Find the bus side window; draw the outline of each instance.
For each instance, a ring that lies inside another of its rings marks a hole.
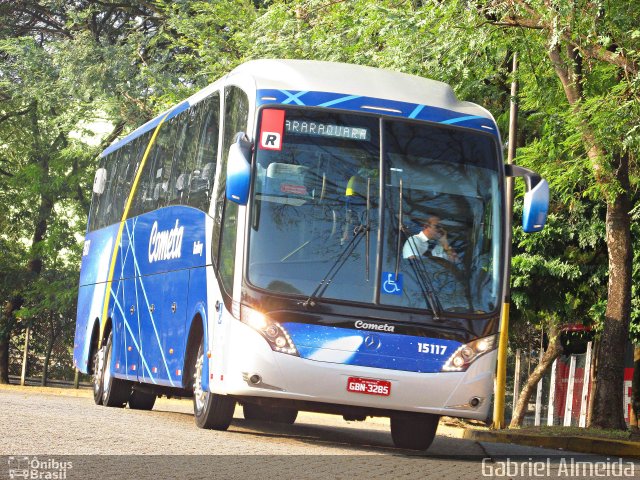
[[[200,137],[199,132],[203,122],[204,112],[203,103],[199,103],[194,106],[194,114],[190,122],[189,133],[189,138],[187,147],[186,166],[186,171],[189,175],[189,180],[182,203],[190,206],[189,197],[191,190],[195,188],[194,184],[197,184],[201,176],[201,171],[197,163],[197,154]]]
[[[186,111],[175,117],[173,127],[175,130],[175,143],[169,175],[167,197],[167,205],[176,205],[182,203],[182,198],[186,181],[184,170],[184,157],[182,153],[185,143],[187,137],[186,133],[188,124],[187,119],[190,112]]]
[[[202,104],[198,104],[177,116],[178,126],[177,139],[175,149],[175,154],[173,158],[172,170],[169,182],[169,204],[187,204],[189,188],[193,175],[193,163],[197,147],[198,135],[198,128],[201,117],[200,113]]]
[[[113,199],[113,211],[114,217],[110,223],[120,222],[122,218],[126,203],[130,194],[131,185],[135,174],[135,163],[132,164],[132,154],[134,147],[134,143],[128,143],[119,149],[118,167],[115,174],[115,189]]]
[[[117,203],[115,197],[116,193],[117,171],[122,149],[118,149],[106,157],[105,166],[107,173],[107,179],[105,187],[97,214],[98,218],[98,228],[102,228],[115,222],[115,206]]]
[[[176,167],[175,162],[176,157],[179,147],[178,143],[180,134],[181,122],[181,115],[177,115],[166,122],[166,127],[165,137],[166,149],[160,160],[156,163],[156,183],[154,187],[153,195],[156,201],[156,208],[161,208],[171,204],[173,196],[171,181]]]
[[[149,210],[145,208],[152,197],[152,176],[151,172],[155,173],[155,169],[153,169],[154,151],[152,149],[147,158],[137,184],[133,199],[128,214],[128,218],[137,216]],[[145,152],[154,131],[149,131],[141,136],[137,151],[140,163],[144,157]]]
[[[208,211],[215,174],[219,133],[219,117],[220,101],[219,96],[217,92],[202,102],[202,121],[199,127],[197,147],[194,160],[192,177],[189,186],[188,204],[203,211]]]
[[[225,88],[225,103],[224,110],[225,118],[221,162],[219,166],[221,173],[216,192],[216,200],[212,244],[214,249],[218,244],[219,239],[219,252],[214,251],[212,257],[217,258],[217,262],[224,289],[228,296],[233,296],[233,279],[235,264],[235,253],[237,230],[237,218],[238,204],[226,201],[226,166],[229,149],[237,132],[246,131],[248,118],[248,97],[239,87],[232,86]]]
[[[176,126],[178,122],[176,117],[174,117],[164,123],[156,139],[156,145],[154,146],[155,156],[151,172],[152,176],[152,188],[151,193],[153,209],[162,208],[166,203],[166,199],[168,195],[168,185],[173,156],[175,148],[175,143],[177,130]]]
[[[101,210],[101,206],[102,202],[105,196],[106,187],[104,192],[99,195],[94,192],[92,195],[93,196],[92,200],[90,213],[89,218],[89,231],[93,231],[101,227],[99,212]],[[99,168],[105,168],[106,162],[106,157],[101,157],[99,163]]]

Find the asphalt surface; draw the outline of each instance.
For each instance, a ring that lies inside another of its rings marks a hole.
[[[393,447],[387,419],[369,419],[364,422],[347,422],[337,416],[301,412],[294,425],[282,425],[244,420],[241,408],[237,408],[231,427],[225,432],[198,429],[193,422],[191,400],[159,399],[152,411],[109,408],[94,405],[90,391],[0,386],[0,457],[0,478],[27,478],[18,474],[28,473],[30,478],[200,478],[357,478],[445,478],[468,479],[496,476],[496,468],[504,458],[511,456],[525,462],[552,456],[557,465],[559,452],[530,447],[475,442],[461,438],[463,429],[441,423],[435,441],[427,452],[413,452]],[[526,468],[524,474],[507,478],[539,478]],[[57,477],[41,475],[54,470],[58,473]],[[637,467],[633,472],[636,479],[640,471]],[[67,470],[60,467],[70,461]]]

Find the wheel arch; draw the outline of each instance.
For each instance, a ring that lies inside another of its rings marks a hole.
[[[93,322],[93,326],[91,330],[91,334],[89,338],[88,358],[86,360],[86,364],[88,365],[87,372],[89,374],[93,374],[93,358],[101,344],[100,337],[100,322],[99,318],[95,318]]]
[[[200,344],[204,338],[206,346],[206,331],[207,331],[205,319],[206,317],[199,311],[193,315],[190,325],[185,348],[182,382],[183,388],[188,388],[194,373],[193,368],[195,364],[195,360]]]

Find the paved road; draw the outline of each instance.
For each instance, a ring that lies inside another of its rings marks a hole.
[[[346,422],[340,417],[302,412],[293,426],[244,421],[241,409],[237,409],[232,426],[225,432],[197,429],[193,420],[190,401],[160,399],[151,412],[95,406],[87,391],[46,390],[30,387],[1,387],[0,391],[0,455],[32,458],[36,456],[40,462],[50,459],[73,462],[73,468],[68,470],[66,478],[270,478],[399,478],[480,478],[489,471],[482,467],[482,457],[517,455],[546,455],[556,452],[498,444],[481,444],[460,438],[461,429],[441,424],[436,440],[426,454],[394,449],[389,432],[388,420],[370,419],[364,422]],[[0,478],[9,474],[0,462]]]

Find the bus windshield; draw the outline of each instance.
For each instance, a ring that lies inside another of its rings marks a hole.
[[[490,135],[453,127],[444,127],[408,121],[309,109],[288,108],[279,110],[281,137],[276,145],[265,149],[262,141],[256,148],[256,166],[250,215],[248,278],[249,284],[274,292],[327,299],[432,311],[436,313],[490,313],[497,308],[501,274],[502,193],[499,184],[496,142]],[[263,136],[274,127],[266,127],[264,109],[260,131]]]

